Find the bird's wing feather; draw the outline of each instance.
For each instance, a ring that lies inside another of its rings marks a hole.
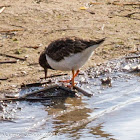
[[[48,56],[56,61],[60,61],[61,60],[65,58],[63,57],[67,57],[73,54],[81,52],[87,48],[89,46],[86,43],[78,39],[64,38],[65,39],[60,39],[53,42],[47,47],[46,52],[46,53]]]

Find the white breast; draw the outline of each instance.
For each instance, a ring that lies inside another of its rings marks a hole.
[[[64,57],[64,59],[59,61],[59,62],[56,61],[51,58],[47,55],[46,54],[46,58],[49,64],[53,69],[65,71],[77,70],[81,67],[83,66],[93,53],[93,52],[96,47],[90,47],[85,50],[79,53],[75,54],[71,54],[70,56],[66,57]]]

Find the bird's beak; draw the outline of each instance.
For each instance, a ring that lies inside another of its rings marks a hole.
[[[47,77],[47,70],[49,69],[44,69],[45,75],[45,80]]]

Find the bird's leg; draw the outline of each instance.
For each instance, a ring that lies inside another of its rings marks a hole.
[[[72,79],[68,80],[61,80],[58,82],[68,83],[72,82]],[[80,70],[77,70],[75,74],[74,73],[74,78],[79,74]]]
[[[71,85],[67,85],[67,87],[71,88],[74,87],[75,83],[74,81],[75,77],[79,74],[80,70],[77,70],[75,74],[73,69],[72,71],[72,76],[71,80],[60,81],[60,82],[73,83]]]
[[[74,78],[79,74],[80,70],[77,70],[74,76]]]
[[[74,75],[74,70],[72,70],[72,87],[74,87],[75,83],[74,84],[75,73]]]
[[[80,70],[77,70],[75,74],[74,75],[74,70],[72,70],[72,77],[71,82],[72,80],[72,87],[74,87],[75,83],[74,81],[75,77],[79,74]]]

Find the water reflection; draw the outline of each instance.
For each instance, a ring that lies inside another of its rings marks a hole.
[[[49,115],[54,116],[54,120],[53,121],[55,132],[61,132],[68,131],[70,127],[68,127],[72,124],[84,119],[87,119],[89,117],[89,113],[92,111],[90,109],[85,107],[86,106],[85,103],[83,103],[81,98],[68,98],[64,101],[66,102],[63,105],[63,109],[62,106],[62,101],[61,104],[54,105],[56,106],[45,110],[47,111]],[[65,129],[65,130],[63,129],[64,127]],[[65,105],[65,110],[64,108]]]
[[[132,73],[117,72],[113,65],[114,70],[116,71],[109,74],[112,78],[112,87],[102,87],[100,79],[106,75],[102,75],[97,78],[93,78],[93,73],[91,73],[85,78],[91,77],[84,83],[82,83],[82,87],[95,95],[90,98],[86,97],[76,98],[78,97],[70,98],[61,98],[50,100],[43,101],[39,102],[27,102],[27,101],[7,103],[0,103],[0,135],[3,133],[7,133],[11,134],[7,137],[7,139],[27,139],[44,140],[48,139],[53,140],[60,139],[75,140],[79,139],[80,140],[86,139],[91,140],[95,139],[100,140],[114,140],[121,139],[134,140],[139,140],[140,136],[140,128],[139,130],[140,122],[140,110],[139,112],[140,104],[140,77]],[[12,134],[22,134],[19,136],[13,136]],[[29,133],[31,135],[24,136]]]
[[[108,132],[103,131],[102,128],[104,127],[103,124],[104,123],[99,124],[97,126],[89,128],[91,129],[90,133],[98,137],[98,136],[104,138],[108,138],[108,139],[113,135],[106,133]],[[111,140],[114,140],[112,137]]]

